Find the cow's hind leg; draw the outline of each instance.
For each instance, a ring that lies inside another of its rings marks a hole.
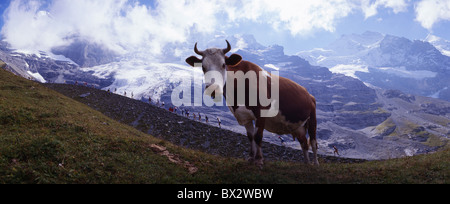
[[[255,137],[256,131],[254,126],[253,121],[249,123],[245,125],[245,126],[247,133],[248,138],[250,143],[251,148],[250,149],[250,156],[248,160],[248,161],[253,163],[255,161],[255,157],[257,149],[256,146],[257,146],[255,141]]]
[[[261,166],[264,164],[264,160],[262,150],[262,144],[263,134],[265,126],[265,118],[260,118],[256,120],[256,122],[255,127],[256,125],[255,134],[256,151],[255,160],[255,164]]]
[[[310,144],[312,148],[313,154],[313,159],[314,165],[319,165],[317,154],[318,147],[316,134],[317,132],[317,123],[316,114],[315,110],[311,113],[310,118],[310,119],[308,122],[308,126],[307,124],[308,129],[308,133],[310,140]]]
[[[313,153],[313,161],[314,165],[319,165],[317,153],[318,147],[317,141],[314,137],[314,140],[310,134],[310,143]]]
[[[304,157],[304,162],[307,164],[309,164],[309,158],[308,147],[309,147],[307,138],[306,137],[306,129],[305,127],[301,127],[292,133],[293,137],[298,139],[300,143]]]

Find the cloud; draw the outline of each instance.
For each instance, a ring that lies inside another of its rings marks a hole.
[[[431,30],[432,29],[434,24],[442,20],[450,20],[450,1],[446,0],[423,0],[421,1],[415,5],[416,19],[423,27],[429,30]]]
[[[378,9],[381,7],[388,8],[392,9],[395,14],[407,11],[408,3],[403,0],[377,0],[373,1],[367,0],[362,0],[361,3],[361,8],[364,14],[366,19],[376,15],[378,13]]]
[[[335,29],[337,20],[348,15],[353,9],[353,4],[346,1],[338,0],[313,0],[315,1],[305,0],[294,1],[286,0],[279,0],[275,1],[271,0],[254,0],[247,3],[240,8],[240,18],[260,22],[266,22],[276,29],[284,29],[289,31],[293,35],[305,35],[315,30],[323,30],[333,32]]]
[[[217,23],[214,16],[219,8],[213,2],[194,0],[170,0],[158,1],[155,8],[150,7],[134,1],[122,0],[56,0],[50,1],[46,4],[41,1],[31,0],[12,0],[4,15],[5,24],[1,31],[6,40],[16,49],[38,50],[49,51],[53,47],[70,44],[75,38],[79,38],[102,45],[119,53],[126,53],[132,50],[137,50],[145,48],[145,51],[159,53],[164,45],[168,43],[185,42],[191,32],[202,33],[213,32]]]
[[[12,0],[8,8],[3,15],[5,24],[1,31],[6,40],[16,49],[49,51],[56,46],[68,45],[78,38],[102,45],[121,54],[137,52],[153,55],[163,54],[164,47],[169,44],[184,43],[205,35],[219,33],[240,25],[260,24],[278,31],[287,32],[294,36],[305,36],[318,31],[334,32],[340,19],[347,17],[351,13],[361,11],[365,13],[366,18],[376,15],[378,9],[383,7],[392,9],[395,13],[405,11],[407,5],[404,0],[378,0],[374,1],[366,0],[299,0],[295,1],[287,0],[238,0],[234,1],[224,0],[156,0],[152,6],[144,5],[140,1],[132,0],[50,0],[45,1],[31,0]]]
[[[39,46],[45,44],[59,45],[64,44],[64,40],[59,37],[60,30],[55,28],[52,32],[47,32],[44,30],[52,28],[54,19],[48,13],[39,10],[41,3],[38,1],[29,1],[26,5],[19,1],[11,1],[11,3],[4,15],[5,23],[1,33],[5,36],[7,41],[13,44],[17,48],[22,49],[22,48]]]
[[[318,30],[323,30],[331,32],[335,31],[336,25],[338,20],[349,15],[358,6],[351,0],[298,0],[294,1],[290,0],[279,0],[275,1],[271,0],[247,0],[245,1],[235,1],[231,8],[228,5],[224,7],[230,21],[234,22],[249,21],[268,25],[277,30],[285,30],[290,32],[293,36],[302,35],[306,35]]]

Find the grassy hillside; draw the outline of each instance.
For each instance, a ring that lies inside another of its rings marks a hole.
[[[119,123],[88,107],[36,83],[18,77],[0,68],[0,183],[449,183],[450,149],[433,154],[383,161],[377,161],[353,164],[328,163],[318,167],[308,166],[301,163],[281,162],[267,162],[262,170],[241,159],[221,157],[179,147],[141,132],[129,126]]]

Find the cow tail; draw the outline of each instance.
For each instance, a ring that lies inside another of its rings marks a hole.
[[[308,122],[308,126],[309,142],[310,145],[316,145],[316,148],[318,148],[317,143],[316,133],[317,131],[317,126],[316,109],[316,101],[314,97],[312,95],[312,99],[314,103],[314,107],[312,111],[311,110],[310,119]]]

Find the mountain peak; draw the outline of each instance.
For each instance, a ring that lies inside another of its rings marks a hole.
[[[433,35],[430,33],[425,39],[424,41],[428,42],[434,46],[440,51],[443,55],[450,56],[450,41],[443,39],[437,36]]]
[[[448,78],[448,68],[450,64],[450,42],[430,34],[425,41],[421,40],[411,40],[403,37],[386,34],[386,35],[375,32],[368,31],[361,34],[354,34],[344,35],[324,49],[317,49],[310,51],[299,53],[299,56],[306,58],[314,65],[329,67],[334,73],[342,73],[352,77],[356,77],[365,82],[381,88],[392,89],[397,89],[407,93],[425,96],[437,96],[442,99],[446,100],[450,100],[450,98],[446,95],[447,89],[450,85],[446,79]]]
[[[64,46],[56,47],[51,50],[53,54],[62,55],[70,59],[81,67],[90,67],[103,64],[109,63],[115,61],[118,55],[114,52],[108,49],[101,45],[95,43],[91,43],[85,40],[77,39],[72,43],[68,46]]]
[[[443,40],[441,38],[430,33],[429,33],[425,39],[423,40],[431,43]]]
[[[353,54],[374,46],[381,42],[385,37],[386,36],[380,33],[371,31],[367,31],[361,34],[353,34],[343,35],[338,39],[326,47],[327,50],[332,50],[339,51],[339,53],[344,54]]]

